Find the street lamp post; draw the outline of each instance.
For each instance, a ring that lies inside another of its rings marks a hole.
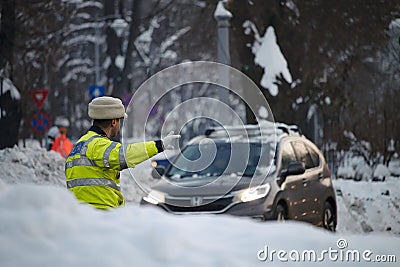
[[[217,21],[218,33],[218,50],[217,61],[226,65],[230,65],[230,60],[229,37],[229,32],[230,24],[229,22],[233,15],[224,7],[224,1],[219,1],[216,9],[214,13],[214,17]]]
[[[224,7],[224,1],[219,1],[217,5],[216,9],[214,13],[214,17],[217,22],[217,28],[218,26],[217,35],[217,45],[218,49],[217,52],[217,60],[218,62],[226,65],[230,65],[229,34],[229,30],[230,26],[229,20],[232,18],[232,14]],[[230,85],[229,72],[229,68],[223,65],[219,66],[218,75],[219,84],[228,89],[221,88],[221,86],[216,87],[217,92],[216,93],[218,100],[225,104],[229,106],[229,90]],[[229,120],[230,121],[234,120],[233,119],[232,115],[228,113],[226,109],[220,108],[217,113],[217,117],[220,122]]]
[[[232,17],[232,15],[229,11],[225,9],[224,5],[224,1],[219,1],[216,9],[214,13],[214,17],[216,20],[218,29],[217,34],[218,38],[217,44],[218,48],[217,55],[217,60],[218,62],[226,65],[230,65],[230,60],[229,37],[229,31],[230,25],[229,21]],[[229,73],[228,68],[221,66],[219,73],[219,78],[220,84],[224,85],[228,89],[230,84],[229,77]],[[228,94],[223,90],[218,90],[218,96],[219,100],[227,104],[228,104]]]

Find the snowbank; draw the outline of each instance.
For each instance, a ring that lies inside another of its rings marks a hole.
[[[145,208],[131,204],[119,209],[104,212],[77,203],[72,195],[65,189],[52,186],[38,185],[6,185],[2,183],[0,187],[0,259],[2,266],[95,266],[99,267],[138,266],[252,266],[259,265],[261,260],[266,259],[263,263],[274,266],[288,266],[284,259],[292,262],[296,257],[295,250],[301,255],[304,250],[313,250],[322,260],[323,250],[333,250],[346,252],[348,250],[371,251],[370,258],[380,255],[392,255],[399,259],[400,255],[397,249],[400,245],[400,239],[392,236],[354,235],[344,238],[307,224],[291,222],[284,223],[270,222],[259,222],[249,219],[224,216],[174,216],[151,207]],[[322,262],[340,267],[347,262],[339,259],[334,261],[325,254]],[[271,254],[271,250],[284,250],[288,253],[279,260],[276,254]],[[365,259],[361,258],[360,262],[350,263],[359,266],[365,265]],[[308,257],[303,262],[298,266],[310,266]],[[289,258],[289,251],[293,255]]]
[[[391,170],[390,172],[389,168],[382,164],[378,164],[375,169],[373,174],[373,178],[374,180],[378,180],[380,181],[384,180],[391,175]]]
[[[3,182],[12,184],[21,183],[46,184],[50,184],[65,187],[65,182],[64,167],[65,161],[59,154],[53,151],[46,151],[46,149],[41,148],[38,144],[31,147],[24,148],[16,146],[13,148],[8,148],[0,151],[0,167],[1,171],[0,178]]]
[[[400,176],[400,159],[394,159],[389,162],[389,166],[388,167],[390,171],[393,176]]]
[[[353,179],[353,178],[355,175],[354,169],[350,166],[340,166],[337,171],[337,177],[343,179]]]
[[[400,182],[399,178],[391,177],[384,182],[378,182],[364,181],[356,182],[349,180],[343,180],[341,179],[333,181],[335,189],[338,191],[337,198],[339,214],[338,232],[344,233],[379,232],[385,232],[400,235]]]

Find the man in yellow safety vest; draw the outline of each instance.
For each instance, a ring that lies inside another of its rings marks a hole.
[[[124,198],[120,191],[120,171],[127,168],[133,168],[138,164],[161,152],[165,149],[173,149],[172,143],[181,136],[170,134],[161,140],[129,144],[124,150],[120,142],[115,142],[110,139],[118,134],[121,126],[121,120],[127,117],[124,107],[120,99],[106,96],[93,99],[89,104],[88,111],[89,117],[93,119],[93,124],[86,134],[79,139],[66,159],[65,170],[67,188],[69,188],[80,202],[90,204],[95,207],[101,209],[107,209],[120,206],[124,204]]]

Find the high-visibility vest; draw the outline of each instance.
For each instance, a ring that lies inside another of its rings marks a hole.
[[[124,149],[120,143],[111,141],[110,139],[93,131],[89,130],[88,133],[81,137],[74,146],[73,149],[66,160],[65,169],[67,188],[69,188],[80,202],[87,203],[101,209],[106,209],[124,204],[124,198],[120,191],[120,179],[119,171],[129,167],[134,169],[135,165],[148,159],[158,153],[158,150],[155,141],[130,144]]]

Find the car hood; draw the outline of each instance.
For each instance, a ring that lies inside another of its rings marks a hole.
[[[180,197],[189,196],[222,196],[232,191],[236,191],[241,190],[247,188],[251,185],[254,184],[254,180],[252,181],[251,177],[229,176],[222,176],[220,177],[211,177],[191,179],[182,179],[182,181],[176,180],[168,180],[166,179],[159,182],[159,183],[152,187],[152,189],[163,192],[170,196]]]

